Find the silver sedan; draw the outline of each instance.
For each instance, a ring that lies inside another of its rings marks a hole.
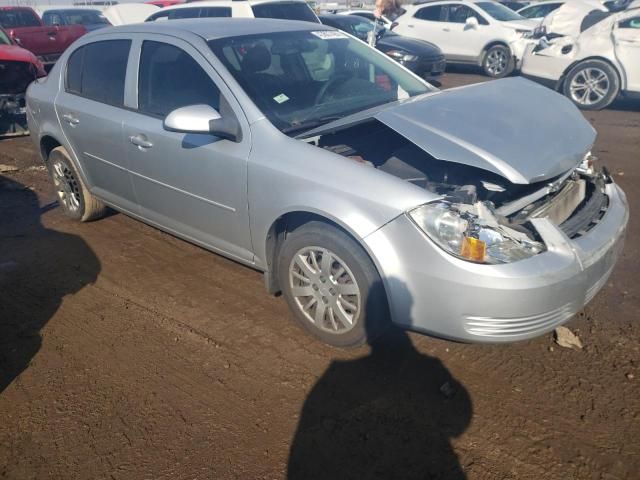
[[[263,272],[268,292],[283,294],[298,322],[307,330],[332,346],[350,346],[369,341],[391,324],[455,340],[479,342],[515,341],[537,336],[572,318],[604,285],[621,251],[629,213],[624,195],[605,171],[597,169],[589,152],[596,134],[568,99],[525,80],[513,78],[441,92],[359,40],[326,26],[292,21],[228,19],[206,19],[105,29],[83,36],[59,60],[48,77],[31,85],[26,96],[29,126],[67,215],[78,222],[98,219],[109,207]]]

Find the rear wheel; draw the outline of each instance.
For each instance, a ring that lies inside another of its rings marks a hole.
[[[618,75],[614,68],[606,62],[599,60],[590,60],[581,63],[572,68],[567,75],[563,88],[564,94],[576,104],[579,108],[587,110],[597,110],[605,108],[617,97],[620,89],[620,84]]]
[[[343,347],[360,345],[377,337],[388,323],[388,312],[386,298],[380,277],[365,251],[350,237],[341,230],[321,222],[310,222],[288,234],[281,247],[278,260],[278,275],[281,288],[294,317],[303,328],[326,343],[334,346]]]
[[[59,203],[66,215],[73,220],[84,222],[99,218],[105,214],[106,210],[106,206],[91,194],[77,172],[65,148],[61,146],[52,150],[48,158],[47,165],[49,173],[53,181]]]
[[[510,49],[504,45],[494,45],[487,50],[483,59],[482,67],[486,75],[493,78],[502,78],[512,73],[514,69],[514,63],[513,56]]]

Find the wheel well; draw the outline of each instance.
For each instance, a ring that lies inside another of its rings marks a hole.
[[[268,292],[273,295],[277,295],[282,291],[278,281],[277,262],[277,258],[280,246],[286,237],[287,233],[292,231],[312,221],[317,221],[325,223],[343,232],[360,245],[376,267],[375,263],[367,251],[362,245],[360,241],[349,231],[334,221],[321,215],[304,211],[293,211],[285,214],[274,221],[268,232],[266,242],[266,256],[267,268],[265,272],[265,281]]]
[[[40,150],[43,161],[47,161],[48,157],[52,150],[62,145],[54,138],[50,136],[44,136],[40,142]]]
[[[493,47],[494,46],[499,45],[503,46],[507,48],[511,51],[510,47],[504,42],[498,40],[496,41],[491,42],[484,47],[481,57],[481,61],[480,63],[484,62],[484,59],[489,49]]]
[[[622,80],[620,73],[616,67],[612,62],[607,59],[603,57],[594,56],[575,61],[568,66],[563,73],[558,81],[557,86],[557,91],[562,91],[564,87],[564,83],[569,72],[575,67],[581,63],[594,60],[601,61],[608,64],[611,67],[618,77],[619,82],[621,91],[623,89]]]

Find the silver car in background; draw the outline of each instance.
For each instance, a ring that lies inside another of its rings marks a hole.
[[[568,320],[592,298],[605,283],[622,248],[628,212],[625,196],[605,171],[595,170],[590,154],[595,132],[568,99],[526,80],[513,78],[441,92],[357,39],[326,26],[294,21],[230,19],[211,19],[135,25],[98,31],[83,37],[65,53],[46,79],[32,84],[27,93],[28,125],[51,175],[63,210],[72,218],[82,222],[99,218],[107,206],[263,272],[270,293],[282,292],[299,324],[332,346],[351,346],[373,339],[391,321],[402,327],[451,339],[476,342],[502,342],[533,338]]]

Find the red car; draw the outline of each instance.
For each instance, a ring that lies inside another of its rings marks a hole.
[[[14,44],[9,36],[4,30],[0,29],[0,136],[20,134],[27,133],[24,95],[27,87],[34,79],[47,75],[42,62],[31,52]]]
[[[83,25],[45,25],[32,8],[25,7],[0,7],[0,25],[17,44],[33,52],[46,65],[52,65],[70,44],[87,32]]]

